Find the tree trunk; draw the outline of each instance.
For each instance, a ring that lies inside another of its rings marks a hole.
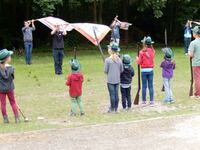
[[[94,0],[93,5],[93,17],[94,23],[97,23],[97,2],[98,1]]]
[[[99,3],[99,23],[102,24],[103,23],[102,19],[103,21],[102,17],[102,13],[103,5],[103,0],[100,0]]]

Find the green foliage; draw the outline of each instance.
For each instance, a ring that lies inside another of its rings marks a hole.
[[[56,5],[61,4],[62,4],[63,1],[61,0],[33,0],[33,1],[35,5],[33,5],[33,9],[34,11],[38,11],[42,13],[41,15],[45,16],[49,15],[53,15],[53,13],[56,9]]]

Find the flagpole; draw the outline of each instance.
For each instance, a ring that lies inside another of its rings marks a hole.
[[[96,41],[97,41],[97,45],[100,51],[102,58],[103,62],[105,62],[105,57],[102,49],[98,39],[97,36],[95,29],[93,29]]]

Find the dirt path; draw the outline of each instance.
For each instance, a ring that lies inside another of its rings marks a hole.
[[[11,135],[10,134],[0,135],[0,149],[3,150],[116,150],[120,149],[141,150],[199,150],[200,144],[200,115],[194,115],[192,116],[154,119],[150,120],[134,122],[122,123],[103,125],[90,126],[71,129],[66,129],[46,131],[25,133],[21,134]]]

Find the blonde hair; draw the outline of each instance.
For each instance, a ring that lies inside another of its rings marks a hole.
[[[118,62],[120,59],[118,55],[119,55],[118,52],[112,51],[109,47],[108,52],[109,54],[111,59],[115,62]]]

